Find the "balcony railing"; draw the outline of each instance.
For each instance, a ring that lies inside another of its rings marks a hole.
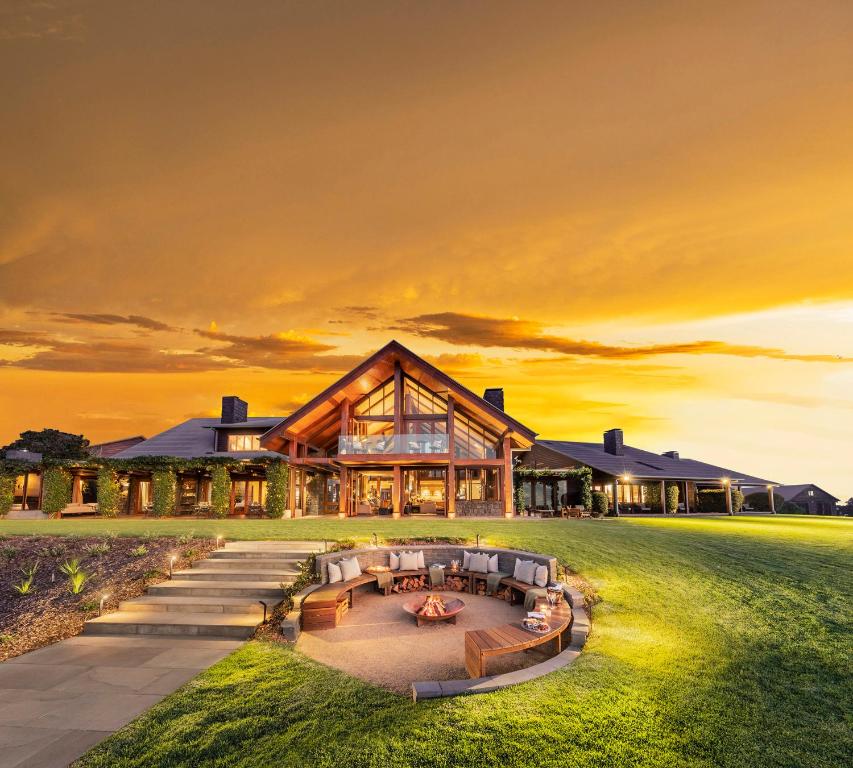
[[[394,434],[391,435],[357,436],[351,435],[339,437],[338,454],[345,455],[413,454],[417,455],[430,454],[445,454],[449,452],[449,445],[448,434]]]

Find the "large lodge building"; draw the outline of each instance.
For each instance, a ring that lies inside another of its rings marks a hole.
[[[697,492],[703,488],[771,489],[773,482],[681,457],[675,452],[660,455],[625,446],[621,430],[608,430],[601,444],[545,440],[537,442],[535,432],[505,413],[502,389],[487,389],[481,398],[394,340],[288,417],[249,417],[247,403],[234,396],[223,397],[221,418],[193,418],[149,439],[138,438],[93,447],[99,457],[128,461],[121,472],[122,512],[143,515],[151,505],[151,471],[145,467],[145,458],[168,457],[194,464],[179,472],[175,513],[203,513],[210,502],[211,475],[203,460],[227,460],[231,477],[230,514],[235,515],[261,514],[266,501],[266,468],[271,461],[287,462],[289,474],[289,513],[295,517],[329,514],[346,516],[432,514],[452,516],[501,516],[514,513],[513,471],[523,467],[539,471],[517,472],[527,512],[554,513],[581,506],[581,487],[566,470],[589,466],[594,490],[604,491],[614,512],[649,511],[649,487],[661,490],[676,484],[681,512],[697,511]],[[72,469],[72,499],[65,513],[90,511],[95,501],[95,469],[83,466]],[[16,499],[18,508],[39,508],[40,477],[35,470],[17,480]]]

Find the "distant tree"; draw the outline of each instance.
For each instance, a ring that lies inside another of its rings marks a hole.
[[[89,440],[80,435],[76,435],[53,429],[43,429],[39,431],[29,430],[21,433],[19,439],[2,448],[3,452],[10,450],[24,450],[40,453],[47,459],[84,459],[89,457],[88,449]]]

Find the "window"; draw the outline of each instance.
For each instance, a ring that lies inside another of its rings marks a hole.
[[[405,422],[405,432],[408,434],[445,434],[447,429],[445,420],[433,420],[407,419]]]
[[[814,495],[814,490],[808,490],[808,495],[809,497],[813,497]]]
[[[260,450],[260,435],[237,434],[239,435],[228,435],[228,451],[255,451]]]
[[[495,501],[500,500],[500,493],[499,470],[495,468],[458,468],[456,472],[456,498],[460,500],[479,501]]]
[[[447,401],[429,390],[421,386],[414,381],[406,377],[404,381],[404,413],[408,415],[438,415],[447,413]]]
[[[454,431],[454,450],[456,458],[473,458],[477,459],[496,458],[498,438],[458,412],[454,420],[455,424]]]
[[[357,416],[394,416],[394,380],[390,379],[382,385],[378,387],[367,395],[354,406],[354,413]]]

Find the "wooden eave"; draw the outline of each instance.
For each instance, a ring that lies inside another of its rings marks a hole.
[[[356,402],[394,376],[395,363],[399,362],[404,373],[418,383],[439,394],[451,394],[459,407],[484,426],[500,434],[509,430],[514,449],[526,449],[533,443],[536,433],[472,392],[397,342],[392,341],[263,435],[260,442],[263,447],[274,450],[280,449],[287,438],[322,446],[340,432],[340,418],[341,406],[344,401]]]

